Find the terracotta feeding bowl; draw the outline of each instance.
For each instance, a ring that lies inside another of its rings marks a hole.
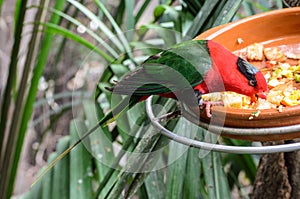
[[[211,29],[195,38],[196,39],[206,39],[213,40],[223,45],[232,52],[240,50],[254,43],[261,43],[266,47],[271,47],[283,45],[300,44],[300,7],[278,10],[256,15],[228,24]],[[225,115],[224,127],[248,128],[251,129],[259,128],[282,127],[300,124],[300,105],[296,106],[287,106],[280,112],[276,109],[271,109],[261,110],[259,116],[249,120],[249,116],[253,113],[254,110],[227,108],[216,106],[212,107],[212,112],[214,120],[218,121],[218,116],[221,115],[219,120],[224,120],[224,113]],[[279,140],[290,139],[300,137],[300,132],[286,133],[286,132],[281,135],[272,136],[271,134],[265,135],[264,134],[253,137],[251,135],[251,131],[249,134],[240,136],[227,133],[221,135],[242,139],[259,140]],[[210,120],[201,112],[201,118],[208,122]]]

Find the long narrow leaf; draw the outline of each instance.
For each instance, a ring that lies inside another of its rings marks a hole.
[[[133,60],[133,59],[130,46],[129,43],[120,27],[116,22],[114,19],[105,7],[103,3],[98,0],[94,0],[97,5],[108,19],[110,22],[112,26],[115,30],[119,39],[122,43],[126,53],[127,53],[129,57]],[[133,30],[129,30],[130,32],[134,32]]]
[[[115,13],[113,15],[114,20],[115,18],[116,23],[122,25],[120,24],[124,24],[123,23],[125,12],[125,1],[119,1],[119,4],[117,8]]]
[[[71,22],[75,25],[79,27],[80,26],[82,27],[86,30],[86,34],[87,33],[91,36],[102,46],[115,58],[117,58],[119,57],[119,53],[118,53],[108,44],[100,37],[93,31],[87,26],[84,25],[79,21],[69,15],[57,10],[52,9],[52,13],[53,12],[59,15],[67,20]]]
[[[96,158],[95,165],[97,170],[98,176],[98,181],[101,182],[109,171],[111,166],[113,166],[114,161],[114,157],[113,148],[111,142],[111,136],[108,130],[108,128],[98,128],[96,131],[89,136],[90,140],[90,149],[93,154]],[[90,128],[96,124],[98,119],[97,117],[103,117],[104,115],[103,111],[98,108],[96,111],[95,108],[96,106],[93,101],[86,100],[83,104],[84,110],[86,114],[87,119],[89,123],[88,127]],[[107,182],[107,187],[106,187],[102,190],[104,194],[110,186],[111,182]],[[115,180],[113,176],[112,175],[110,181],[111,181]]]
[[[133,31],[135,26],[134,9],[135,2],[131,0],[125,0],[125,4],[126,16],[125,22],[126,32],[127,40],[132,41],[133,39],[133,37],[134,31]]]
[[[63,38],[57,49],[58,49],[55,56],[55,61],[52,63],[55,65],[57,65],[61,59],[61,58],[63,55],[63,50],[65,49],[66,45],[66,44],[68,40],[67,38]],[[68,5],[64,8],[63,13],[70,13],[70,15],[72,18],[76,18],[78,16],[79,12],[78,8],[71,11],[72,5],[70,4],[66,4]],[[70,29],[71,28],[73,24],[71,22],[67,22],[66,26],[65,24],[66,29]],[[81,3],[82,3],[85,1],[83,0],[78,1]],[[62,24],[62,20],[60,20],[60,24]]]
[[[24,110],[25,110],[22,115],[22,121],[20,127],[20,134],[23,135],[26,133],[29,120],[30,120],[33,109],[34,103],[36,96],[37,91],[40,78],[44,70],[44,68],[46,64],[48,55],[51,48],[52,43],[53,39],[53,34],[49,33],[44,36],[41,46],[42,51],[40,51],[38,56],[36,65],[35,65],[31,82],[27,97],[25,101]],[[56,1],[56,4],[54,5],[55,9],[60,10],[62,9],[66,1],[62,0],[60,1]],[[58,15],[54,14],[50,17],[50,23],[56,24],[58,23],[60,18]],[[18,140],[18,145],[22,145],[22,140]]]
[[[199,150],[195,148],[189,148],[188,153],[186,165],[185,175],[184,179],[183,198],[201,198],[200,189],[201,185],[202,186],[200,179],[201,173],[201,163],[198,153],[199,155]]]
[[[165,43],[164,47],[168,48],[169,47],[177,43],[177,39],[179,32],[162,27],[156,24],[144,24],[140,29],[141,32],[145,32],[151,30],[157,33],[160,38],[162,38]]]
[[[98,26],[108,38],[109,39],[110,39],[117,48],[122,52],[124,51],[123,48],[123,47],[119,40],[115,37],[113,32],[102,22],[99,18],[86,7],[81,4],[77,1],[73,0],[66,0],[73,5],[88,17],[91,21],[96,22]]]
[[[161,155],[163,154],[157,152],[161,151],[161,149],[166,147],[167,145],[168,147],[169,142],[168,138],[163,136],[160,136],[158,140],[152,143],[152,144],[152,148],[146,149],[151,146],[145,147],[148,145],[145,141],[148,139],[144,140],[144,139],[140,141],[138,147],[134,149],[136,150],[134,151],[141,150],[148,150],[143,152],[148,154],[143,155],[136,160],[137,163],[133,165],[131,169],[135,168],[139,168],[137,170],[133,169],[136,171],[142,171],[142,172],[135,175],[128,189],[125,193],[125,197],[130,198],[137,192],[138,188],[142,186],[149,173],[148,171],[152,171],[153,169],[157,169],[165,166],[165,164],[162,160]],[[167,112],[171,112],[176,106],[173,101],[163,99],[159,99],[155,102],[159,104],[159,103],[163,101],[166,102],[165,105],[165,109]],[[171,122],[167,124],[170,128],[170,129],[174,129],[174,127],[176,123]],[[146,134],[152,131],[153,131],[151,126],[147,128]],[[150,140],[154,139],[156,136],[155,134]],[[146,133],[142,132],[143,136]],[[137,148],[141,146],[143,147],[141,148]],[[147,144],[144,146],[142,145]]]
[[[144,165],[143,163],[144,163],[147,158],[148,153],[150,153],[153,147],[158,140],[160,135],[156,133],[156,129],[151,128],[144,134],[145,138],[140,141],[135,149],[132,154],[128,157],[128,161],[126,166],[125,167],[121,172],[119,175],[118,179],[107,196],[107,198],[118,198],[123,190],[126,184],[127,180],[128,180],[132,177],[134,172],[132,171],[140,172]]]
[[[93,175],[92,170],[92,164],[91,157],[90,153],[81,142],[70,154],[70,197],[73,199],[92,198],[94,194],[93,192],[92,179]],[[85,126],[84,122],[77,120],[73,120],[70,125],[70,129],[71,143],[76,142],[79,138],[81,134],[87,131],[87,127]]]
[[[34,60],[34,58],[36,55],[41,35],[38,31],[39,25],[35,24],[33,27],[33,32],[29,44],[29,46],[25,62],[21,80],[16,99],[14,113],[13,112],[14,117],[12,118],[11,125],[9,132],[8,146],[13,150],[14,149],[15,151],[8,152],[9,156],[13,158],[13,162],[10,170],[10,183],[11,187],[7,190],[12,191],[14,182],[19,161],[24,140],[25,134],[20,133],[20,128],[22,112],[27,110],[23,109],[24,103],[24,99],[26,95],[27,89],[27,84],[31,71]],[[40,8],[36,14],[35,20],[44,21],[46,12]],[[40,3],[47,6],[49,4],[49,0],[42,0]],[[9,143],[12,139],[12,143],[16,143],[16,145],[10,144]],[[6,162],[8,164],[9,160]]]
[[[200,33],[205,31],[215,26],[214,24],[216,24],[221,23],[216,21],[218,20],[216,20],[222,11],[225,5],[228,1],[225,1],[219,0],[219,2],[212,13],[210,15],[208,19],[205,23],[201,28],[199,32]],[[233,0],[228,0],[231,1],[235,1]],[[225,12],[227,12],[226,10]]]
[[[19,6],[20,10],[17,15],[17,20],[15,29],[14,36],[14,42],[11,54],[11,61],[9,65],[9,71],[6,86],[5,88],[3,102],[1,107],[0,136],[0,159],[3,163],[1,155],[3,154],[2,151],[3,144],[6,130],[6,126],[8,119],[7,120],[8,113],[10,106],[13,93],[12,94],[13,88],[13,84],[15,80],[17,72],[18,57],[20,46],[23,27],[25,17],[27,0],[23,0],[25,1],[21,1],[21,5]]]
[[[150,0],[145,0],[143,4],[139,10],[135,17],[135,23],[136,25],[143,14],[144,12],[145,14],[145,11],[148,6],[150,2]]]
[[[203,160],[202,162],[203,166],[203,170],[209,198],[214,198],[218,199],[223,198],[230,198],[230,191],[227,179],[222,166],[221,157],[220,153],[216,152],[210,152]],[[210,134],[208,138],[210,142],[215,143],[216,143],[216,135]]]
[[[17,27],[18,26],[19,26],[18,22],[20,15],[21,14],[22,16],[22,14],[21,12],[20,14],[22,7],[21,2],[22,2],[21,0],[17,0],[15,4],[14,20],[14,27],[16,31]]]
[[[247,16],[249,16],[255,14],[255,11],[253,7],[253,4],[247,1],[243,1],[242,3],[244,10],[245,11]]]
[[[194,38],[199,32],[199,31],[207,19],[213,11],[213,10],[218,3],[219,3],[218,0],[213,0],[209,1],[205,1],[205,2],[203,6],[194,19],[193,22],[190,27],[185,36],[184,40],[189,40],[187,39]]]
[[[70,181],[70,174],[72,170],[71,171],[70,162],[70,156],[66,156],[65,158],[58,162],[55,166],[53,171],[52,190],[52,198],[69,199],[70,197],[70,191],[69,187]],[[57,154],[60,154],[68,148],[70,144],[70,136],[66,136],[61,138],[60,138],[58,143],[57,146]]]
[[[158,151],[165,147],[169,142],[168,138],[164,137],[165,136],[160,136],[156,143],[155,143],[153,148],[152,148],[150,153],[147,156],[144,162],[139,162],[140,165],[142,165],[143,172],[135,175],[128,189],[125,193],[125,197],[128,198],[132,198],[139,188],[143,186],[149,174],[148,170],[149,171],[154,172],[151,170],[153,170],[157,169],[156,165],[163,165],[164,163],[162,160],[162,154],[156,152]],[[160,197],[164,196],[166,192],[165,187],[162,182],[160,182],[161,186],[157,187],[157,189],[159,188],[162,190],[159,192],[165,192]],[[150,194],[146,194],[149,196],[150,198]]]
[[[0,135],[0,163],[1,161],[0,169],[2,173],[0,177],[0,186],[4,193],[2,194],[3,198],[10,198],[11,194],[12,194],[14,178],[12,180],[10,177],[15,175],[11,168],[13,164],[13,155],[15,152],[16,142],[17,138],[12,136],[8,135],[8,139],[6,143],[4,143],[6,128],[7,121],[9,121],[8,116],[9,110],[11,106],[11,102],[13,93],[13,85],[16,80],[18,60],[19,51],[21,42],[21,36],[25,17],[27,0],[21,1],[20,8],[17,18],[16,25],[15,24],[14,42],[12,51],[11,56],[11,61],[9,65],[9,70],[6,87],[4,92],[4,96],[3,103],[1,108]],[[2,154],[3,154],[2,150],[5,150],[4,156],[2,159]]]
[[[0,15],[2,10],[2,5],[4,1],[5,0],[0,0]]]
[[[188,154],[188,147],[182,144],[172,141],[169,146],[169,158],[168,163],[170,164],[168,168],[167,181],[167,198],[182,198],[183,196],[184,176],[183,178],[184,173],[186,170],[186,165]],[[183,136],[188,136],[193,130],[194,129],[190,129],[191,125],[188,125],[188,121],[183,119],[178,122],[178,124],[176,128],[175,128],[174,132]],[[177,160],[173,163],[171,162],[175,160]]]
[[[130,135],[124,143],[123,142],[122,148],[116,157],[113,163],[101,181],[97,189],[96,193],[96,197],[100,195],[100,193],[107,194],[105,193],[109,191],[104,190],[104,187],[111,187],[112,185],[113,184],[107,183],[112,178],[114,178],[114,174],[118,173],[118,172],[115,168],[119,165],[121,158],[125,155],[127,151],[131,152],[131,149],[134,149],[136,145],[136,142],[134,142],[134,137],[137,133],[139,131],[142,129],[143,129],[143,124],[146,119],[146,115],[142,115],[137,121],[135,126],[130,130]]]
[[[145,182],[145,184],[147,191],[149,199],[165,199],[166,189],[164,182],[164,173],[162,168],[161,170],[153,171],[150,173]]]
[[[52,187],[52,182],[54,170],[51,170],[44,176],[42,180],[36,183],[30,190],[20,197],[20,199],[31,199],[35,198],[44,199],[49,199],[53,198],[52,196],[53,192]],[[49,165],[58,155],[55,151],[48,156],[48,160],[47,161]],[[39,172],[39,173],[43,173],[45,168],[47,167],[43,167]]]
[[[41,183],[42,185],[42,199],[46,199],[53,198],[53,185],[52,187],[53,182],[53,178],[54,170],[52,170],[45,174],[45,175],[41,181],[37,183]],[[59,155],[55,152],[54,152],[49,155],[47,162],[48,165],[52,163],[51,162],[55,160],[55,158]],[[44,169],[46,169],[46,167],[43,167],[40,172],[41,173],[43,173]],[[30,198],[38,198],[37,196],[33,196]],[[33,187],[35,187],[34,185]],[[31,193],[31,190],[30,191]]]
[[[71,31],[68,30],[62,27],[55,24],[47,23],[42,23],[41,25],[45,26],[47,28],[46,31],[53,34],[59,34],[72,40],[77,42],[93,51],[97,53],[109,62],[111,62],[110,63],[114,61],[114,58],[110,56],[100,49],[96,47],[91,43],[84,39],[78,35],[77,35]]]
[[[215,26],[227,23],[232,20],[232,19],[236,13],[238,9],[243,1],[244,0],[229,0],[231,1],[227,1],[227,2],[220,13],[213,26]]]

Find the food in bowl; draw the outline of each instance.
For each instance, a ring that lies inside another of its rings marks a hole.
[[[212,93],[204,95],[202,99],[209,101],[218,101],[220,100],[224,102],[224,106],[228,108],[251,109],[255,110],[272,109],[277,109],[280,113],[286,106],[291,106],[300,105],[300,44],[286,45],[271,47],[265,47],[264,44],[259,43],[255,43],[247,47],[234,53],[250,62],[262,71],[268,83],[269,89],[266,100],[258,98],[256,102],[252,102],[250,97],[232,92],[228,92]],[[259,116],[260,111],[254,111],[249,119]]]

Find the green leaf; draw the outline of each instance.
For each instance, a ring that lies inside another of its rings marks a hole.
[[[135,126],[131,129],[129,135],[131,135],[132,136],[127,136],[127,138],[124,142],[122,146],[122,148],[116,157],[113,163],[110,167],[108,172],[106,173],[104,177],[101,181],[98,187],[96,192],[96,196],[98,196],[101,194],[100,193],[107,194],[108,192],[106,193],[104,187],[112,187],[113,184],[107,183],[109,180],[114,179],[112,180],[116,179],[117,176],[115,176],[118,172],[119,174],[118,170],[115,169],[119,164],[123,156],[127,154],[127,152],[131,152],[136,146],[137,142],[134,141],[134,139],[137,133],[144,127],[143,124],[146,119],[146,115],[142,115],[137,121]]]
[[[119,1],[119,3],[116,9],[116,11],[113,15],[114,20],[115,18],[116,23],[120,25],[120,27],[123,23],[125,16],[124,18],[125,12],[125,1]]]
[[[25,5],[23,4],[24,5],[20,4],[22,3],[22,0],[16,0],[15,6],[14,19],[14,29],[17,30],[19,25],[23,26],[20,24],[19,23],[19,17],[23,18],[22,17],[22,15],[23,14],[19,12],[21,11],[22,12],[22,5],[23,6]],[[25,3],[26,5],[27,0]],[[19,15],[21,14],[21,15],[21,16]]]
[[[167,179],[167,198],[182,198],[183,194],[184,180],[183,171],[185,171],[187,165],[186,165],[188,154],[188,146],[172,141],[171,141],[169,145],[169,157],[168,164],[170,164],[168,168]],[[187,120],[181,119],[180,119],[175,129],[174,130],[175,133],[185,137],[189,137],[193,129],[190,129],[191,125],[189,125]],[[171,162],[175,160],[177,160],[173,163]]]
[[[161,17],[164,13],[166,9],[163,5],[159,5],[155,7],[153,14],[155,18],[157,18]]]
[[[190,13],[195,16],[201,8],[202,6],[205,2],[209,2],[210,1],[202,0],[195,1],[193,0],[184,0],[185,6],[184,4],[185,10],[186,8],[189,12]]]
[[[2,101],[0,127],[0,146],[2,146],[4,142],[4,137],[5,137],[4,133],[6,130],[6,126],[8,119],[7,119],[13,93],[13,85],[16,80],[17,71],[18,57],[20,46],[23,28],[24,21],[25,17],[27,0],[23,0],[25,1],[17,1],[16,6],[17,10],[16,11],[15,21],[16,25],[15,24],[14,38],[14,42],[11,54],[11,57],[8,70],[9,70],[3,97]],[[0,159],[2,156],[2,147],[0,147]],[[0,185],[2,185],[2,183],[0,180]],[[8,171],[3,170],[7,173]],[[20,4],[19,6],[17,5]]]
[[[30,199],[34,198],[49,199],[53,198],[53,188],[52,184],[54,173],[54,169],[51,170],[42,177],[44,178],[41,179],[33,185],[32,186],[29,191],[28,191],[23,195],[19,198],[22,199]],[[48,160],[47,161],[48,165],[52,163],[51,162],[55,160],[55,159],[58,155],[55,151],[48,156]],[[41,175],[44,171],[46,168],[46,166],[39,171],[39,175]]]
[[[179,32],[165,28],[155,24],[146,24],[142,26],[141,27],[139,30],[140,34],[144,34],[143,33],[150,30],[153,31],[158,34],[159,37],[162,38],[165,43],[164,45],[165,47],[169,47],[177,43],[177,39]]]
[[[43,41],[41,45],[41,50],[37,59],[37,62],[34,68],[30,86],[27,97],[24,103],[24,110],[27,110],[22,113],[22,122],[21,120],[19,135],[17,143],[18,148],[19,149],[15,150],[20,152],[16,155],[14,163],[13,170],[16,170],[18,163],[19,158],[18,156],[20,153],[25,135],[27,128],[28,123],[31,117],[32,112],[35,99],[39,81],[45,66],[49,52],[51,47],[53,35],[51,34],[46,34],[43,39]],[[65,2],[65,1],[61,0],[63,1],[56,1],[55,8],[55,9],[60,10],[62,9]],[[50,22],[55,24],[59,22],[59,16],[58,16],[54,14],[50,17]],[[12,173],[11,177],[12,181],[15,177]],[[17,55],[12,60],[16,60]],[[13,181],[9,183],[13,186]]]
[[[207,190],[209,198],[217,198],[215,199],[224,198],[231,198],[229,185],[228,184],[227,178],[224,172],[221,160],[221,154],[217,152],[209,152],[202,162],[203,171],[205,179],[206,185]],[[208,137],[210,142],[212,143],[216,143],[217,136],[210,133],[209,137]]]
[[[78,9],[92,21],[97,23],[97,24],[99,28],[112,42],[122,53],[124,51],[123,48],[123,47],[119,40],[115,37],[114,33],[102,22],[99,18],[86,7],[78,2],[79,1],[71,0],[66,0]]]
[[[35,56],[39,47],[40,41],[40,35],[38,31],[39,27],[38,25],[34,25],[27,51],[25,62],[23,66],[23,70],[18,90],[16,94],[16,100],[14,106],[14,116],[11,120],[11,127],[8,133],[9,134],[8,139],[7,149],[12,150],[16,150],[12,152],[6,151],[6,153],[13,157],[13,162],[11,168],[11,173],[10,177],[11,183],[8,184],[13,185],[14,179],[16,175],[16,171],[21,153],[23,141],[25,136],[25,132],[20,132],[20,124],[22,121],[22,113],[28,110],[23,109],[24,105],[24,98],[26,97],[27,87],[27,83],[31,74],[32,66],[35,60]],[[45,19],[45,12],[43,9],[39,9],[36,13],[35,20],[44,21]],[[40,1],[41,5],[48,5],[50,1]],[[5,160],[6,165],[10,165],[9,161]],[[17,77],[14,82],[15,86],[17,83]],[[18,60],[14,56],[13,60],[14,59]]]
[[[116,22],[114,19],[105,7],[103,3],[102,3],[98,0],[94,0],[95,2],[96,3],[112,25],[116,32],[116,36],[120,38],[119,39],[122,43],[124,50],[121,52],[126,52],[129,57],[133,60],[134,59],[132,55],[130,46],[128,41],[120,27]],[[129,31],[131,35],[133,32],[134,27],[128,27],[127,31]],[[128,11],[129,10],[125,11],[128,12]],[[112,39],[114,38],[109,38]],[[131,23],[130,21],[129,23]]]
[[[132,41],[133,39],[134,32],[133,30],[135,29],[135,25],[134,8],[135,2],[131,0],[125,0],[126,19],[125,20],[125,27],[127,39],[128,41]]]
[[[253,7],[253,3],[248,1],[244,1],[242,2],[242,6],[244,10],[244,11],[246,14],[246,16],[249,16],[255,14],[255,11]]]
[[[200,182],[201,172],[201,162],[199,156],[199,149],[193,148],[189,148],[188,150],[188,154],[186,164],[185,176],[184,179],[183,198],[202,198],[200,191],[200,187],[204,185]]]
[[[174,7],[168,5],[162,4],[164,5],[160,5],[165,9],[164,14],[164,18],[169,18],[169,20],[173,23],[173,27],[175,31],[182,32],[181,23],[182,25],[181,17],[179,13]],[[162,23],[161,24],[162,26]]]
[[[162,168],[161,170],[153,171],[150,173],[145,181],[146,191],[147,189],[147,194],[149,199],[165,199],[166,189],[164,182],[164,172]]]
[[[255,2],[251,2],[255,8],[263,12],[266,12],[270,10],[270,9],[266,7],[266,5],[261,4],[263,3]],[[265,3],[268,4],[268,2]]]
[[[131,44],[135,49],[142,50],[145,54],[150,55],[157,54],[161,52],[163,50],[157,45],[161,45],[161,42],[156,42],[158,43],[160,43],[156,45],[145,42],[131,42]],[[151,42],[150,40],[149,42]]]
[[[70,185],[69,183],[70,189],[70,198],[74,199],[91,198],[93,197],[93,190],[92,181],[93,177],[92,168],[92,158],[89,151],[87,151],[86,146],[81,143],[70,153]],[[79,138],[81,134],[87,131],[85,124],[81,121],[77,120],[73,120],[70,125],[70,129],[71,143],[76,142]]]
[[[90,135],[89,136],[89,140],[90,140],[88,144],[92,153],[96,160],[95,164],[98,174],[97,178],[99,183],[104,179],[106,174],[107,174],[114,163],[115,157],[113,151],[111,140],[111,135],[107,127],[104,128],[99,128]],[[83,104],[84,111],[87,118],[89,128],[93,127],[97,123],[98,119],[104,116],[103,110],[98,106],[91,100],[86,100]],[[109,189],[110,185],[114,180],[116,176],[112,175],[109,182],[107,182],[107,186],[102,190],[104,195]],[[102,194],[101,197],[102,199]]]
[[[61,59],[64,54],[64,50],[66,46],[67,40],[67,38],[63,38],[61,42],[60,42],[58,47],[56,48],[58,49],[56,53],[56,55],[54,55],[55,59],[53,64],[56,65],[60,62]],[[71,4],[67,4],[67,5],[63,11],[63,13],[69,13],[69,17],[70,16],[73,18],[77,18],[79,11],[80,10],[76,9],[71,10]],[[65,26],[67,30],[71,28],[73,24],[69,21],[68,21]],[[80,3],[82,3],[85,1],[83,0],[79,0]],[[60,24],[62,24],[61,22],[64,20],[62,20],[61,19]]]
[[[70,156],[67,156],[61,160],[55,165],[53,173],[52,186],[52,198],[55,198],[66,199],[70,198],[69,188],[70,180],[70,173],[72,173],[72,171],[70,168]],[[57,154],[61,154],[62,153],[69,147],[70,141],[70,136],[66,136],[59,139],[57,147]]]
[[[220,13],[215,21],[214,25],[212,26],[215,26],[223,24],[230,22],[235,15],[238,9],[243,1],[244,0],[229,0],[222,9]]]
[[[2,10],[2,5],[4,1],[5,0],[0,0],[0,13],[3,13],[1,12]]]
[[[129,72],[129,69],[125,66],[121,64],[111,64],[110,66],[114,74],[119,77],[123,76],[125,73]]]
[[[84,28],[86,32],[87,33],[91,36],[98,42],[99,42],[99,45],[103,46],[114,58],[118,58],[119,57],[119,53],[118,53],[106,42],[93,31],[87,26],[83,25],[81,22],[70,16],[60,11],[52,9],[52,13],[53,12],[59,15],[67,20],[71,22],[75,25],[79,27],[79,26]],[[96,44],[95,46],[97,46]]]
[[[200,33],[201,33],[213,27],[214,27],[214,23],[216,23],[216,20],[221,12],[222,12],[224,6],[228,1],[226,1],[219,0],[219,2],[213,11],[210,15],[208,19],[207,19],[205,23],[201,28],[199,32]],[[231,1],[233,0],[228,0]]]
[[[109,62],[113,62],[114,60],[114,58],[113,58],[100,49],[96,47],[95,46],[95,45],[89,42],[81,37],[70,31],[62,27],[55,24],[47,23],[40,23],[47,28],[46,31],[47,32],[51,34],[59,34],[72,40],[77,42],[93,51],[97,53]]]
[[[119,180],[115,183],[108,196],[108,198],[114,198],[119,197],[126,183],[133,175],[133,171],[138,171],[142,170],[144,165],[143,163],[146,161],[148,153],[149,153],[157,141],[159,137],[159,135],[155,133],[156,131],[152,128],[150,128],[144,135],[144,139],[141,140],[136,147],[133,152],[128,158],[128,160],[127,164],[124,168],[119,175]],[[140,180],[137,184],[139,185]]]
[[[50,199],[54,197],[52,197],[53,192],[53,188],[52,184],[53,180],[54,169],[52,169],[47,173],[46,173],[40,181],[36,183],[42,183],[42,188],[41,188],[43,192],[42,195],[42,199]],[[57,158],[58,154],[55,152],[54,152],[50,154],[48,158],[47,163],[49,165]],[[40,172],[41,175],[47,167],[43,167]],[[39,198],[35,196],[31,198]]]
[[[219,3],[218,0],[212,0],[210,1],[206,1],[201,9],[195,17],[192,24],[191,25],[185,36],[184,40],[189,40],[190,38],[194,38],[199,32],[199,31],[211,14],[218,3]]]
[[[24,82],[27,84],[32,61],[38,45],[37,33],[34,32],[30,40],[28,53],[25,61],[23,75],[14,106],[14,110],[13,115],[16,115],[11,120],[9,131],[6,131],[6,125],[8,120],[8,112],[11,107],[11,100],[14,95],[17,78],[17,69],[20,45],[21,44],[23,27],[25,18],[27,1],[16,1],[15,20],[14,42],[11,54],[11,58],[9,66],[9,73],[3,99],[2,102],[0,128],[0,155],[1,163],[0,167],[3,173],[0,178],[0,186],[4,190],[3,198],[9,198],[12,193],[16,174],[26,130],[22,131],[22,123],[25,122],[27,126],[28,118],[21,116],[28,111],[31,115],[31,109],[27,110],[24,106],[24,97],[27,91],[27,88]],[[43,13],[40,9],[36,14],[35,19],[43,20]],[[5,136],[7,139],[4,148],[3,146]],[[41,4],[47,5],[47,1],[42,1]],[[33,30],[37,30],[37,26],[33,26]],[[3,133],[8,132],[7,136]],[[4,154],[1,150],[5,150]],[[2,158],[2,153],[5,156]]]
[[[120,173],[118,177],[118,181],[116,181],[110,191],[106,196],[108,198],[115,198],[119,197],[122,191],[126,185],[126,182],[134,176],[134,178],[131,183],[128,189],[125,193],[125,197],[132,197],[136,191],[142,184],[148,175],[148,173],[144,172],[140,174],[134,175],[133,171],[138,173],[142,171],[150,171],[155,165],[160,156],[160,153],[150,153],[156,151],[166,145],[167,140],[166,137],[160,136],[153,127],[148,125],[142,132],[142,139],[140,139],[137,145],[134,149],[133,153],[128,157],[127,163],[124,168]],[[166,110],[169,111],[175,106],[172,100],[168,100],[168,103],[166,103]],[[142,122],[146,122],[144,119]]]
[[[136,15],[135,19],[135,23],[136,25],[143,14],[144,14],[146,9],[151,1],[149,0],[145,0],[143,4]]]

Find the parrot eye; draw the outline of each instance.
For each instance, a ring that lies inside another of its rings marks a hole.
[[[248,82],[250,86],[254,86],[253,87],[257,85],[257,84],[256,80],[249,80],[249,82]]]

